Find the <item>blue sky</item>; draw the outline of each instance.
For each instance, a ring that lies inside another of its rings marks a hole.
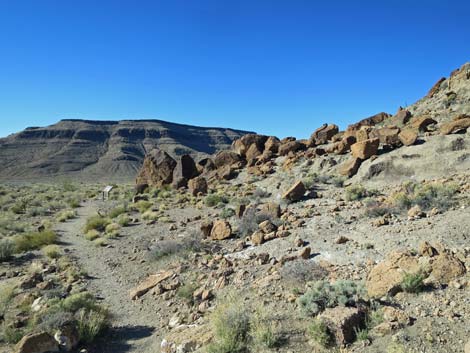
[[[0,137],[30,126],[45,126],[64,118],[78,118],[107,120],[153,118],[194,125],[231,127],[280,136],[306,137],[323,122],[335,122],[342,127],[380,111],[395,112],[400,105],[410,104],[424,95],[435,81],[470,59],[470,1],[332,1],[294,0],[170,0],[166,1],[0,0]]]

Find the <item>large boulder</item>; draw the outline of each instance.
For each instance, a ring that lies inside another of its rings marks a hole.
[[[398,134],[398,137],[401,143],[406,146],[410,146],[414,144],[417,141],[418,137],[417,131],[412,129],[408,128],[403,130]]]
[[[198,176],[199,172],[193,159],[190,155],[185,154],[180,157],[177,161],[176,167],[173,172],[173,182],[177,188],[187,186],[188,180]]]
[[[400,125],[404,125],[408,123],[412,115],[408,110],[404,109],[400,109],[392,118],[393,123]]]
[[[345,162],[339,166],[338,170],[339,174],[343,175],[344,176],[351,177],[357,173],[362,162],[362,159],[354,157]]]
[[[306,191],[306,189],[302,181],[298,181],[293,185],[283,194],[282,198],[293,202],[298,201],[303,197]]]
[[[379,298],[388,295],[395,295],[400,289],[400,285],[403,279],[404,273],[416,273],[420,271],[418,260],[411,252],[406,251],[404,252],[393,252],[383,261],[372,268],[366,279],[366,286],[368,294],[371,298]]]
[[[463,275],[466,271],[465,266],[461,261],[450,253],[444,252],[436,257],[433,261],[431,266],[432,270],[430,275],[432,279],[440,284],[448,284],[452,280]]]
[[[291,141],[281,142],[278,152],[280,156],[284,156],[289,154],[291,152],[296,152],[302,150],[304,150],[306,146],[299,141],[298,140],[295,140]]]
[[[379,145],[380,142],[378,138],[372,138],[374,139],[370,139],[363,141],[357,142],[351,146],[351,152],[353,157],[358,158],[365,160],[371,157],[372,156],[377,154]]]
[[[382,127],[384,128],[379,128],[372,130],[370,134],[369,133],[370,138],[378,138],[381,144],[395,147],[401,144],[398,136],[400,132],[400,129],[396,127]]]
[[[260,155],[264,151],[264,147],[265,143],[268,138],[267,136],[255,134],[246,134],[232,143],[232,149],[238,154],[243,157],[247,156],[247,153],[250,148],[253,150],[258,150]],[[248,156],[246,160],[249,160]]]
[[[154,149],[145,156],[143,164],[136,179],[136,184],[146,184],[159,187],[163,185],[171,184],[173,180],[173,172],[177,163],[168,153],[159,149]]]
[[[356,338],[356,333],[365,327],[366,313],[357,308],[337,306],[333,308],[328,308],[317,317],[326,325],[334,340],[334,343],[338,346],[343,346],[354,341]]]
[[[15,348],[15,353],[38,353],[59,352],[59,347],[57,341],[49,333],[45,332],[38,333],[34,333],[25,335],[17,344]]]
[[[243,160],[240,155],[235,152],[231,151],[220,151],[215,155],[214,159],[214,163],[217,168],[227,167],[238,168],[242,167],[244,163]]]
[[[445,77],[442,77],[435,83],[429,91],[427,95],[428,98],[432,98],[437,92],[439,92],[441,85],[446,79]]]
[[[310,138],[309,143],[312,146],[325,144],[333,138],[333,136],[337,134],[339,130],[338,126],[334,124],[323,124],[322,126],[314,131]]]
[[[459,133],[464,132],[470,127],[470,117],[465,117],[467,118],[463,118],[443,124],[440,129],[441,134],[444,135]]]
[[[201,173],[207,173],[216,169],[216,166],[214,162],[211,158],[204,158],[199,161],[198,161],[196,166],[200,174]]]
[[[232,229],[230,223],[226,221],[222,220],[218,220],[213,223],[213,226],[210,233],[210,235],[211,239],[216,240],[223,240],[229,238],[232,234]]]
[[[265,152],[268,151],[274,153],[272,154],[277,154],[279,149],[280,144],[280,140],[277,137],[271,136],[266,140],[264,147],[265,145]]]
[[[189,190],[190,192],[193,196],[197,196],[199,194],[206,194],[208,189],[208,185],[206,180],[203,176],[199,176],[189,180],[188,185]]]
[[[412,119],[408,126],[413,129],[424,132],[428,130],[428,126],[430,125],[437,124],[437,121],[426,115],[415,118],[413,119]]]
[[[348,131],[350,132],[359,130],[361,126],[373,126],[382,122],[391,117],[391,115],[387,113],[383,112],[381,112],[370,117],[363,119],[360,121],[354,124],[349,125],[347,129],[347,133]]]

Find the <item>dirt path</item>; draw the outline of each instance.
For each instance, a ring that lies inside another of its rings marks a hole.
[[[144,310],[142,306],[130,300],[128,294],[130,289],[135,283],[135,279],[126,277],[126,271],[119,271],[123,267],[129,269],[128,258],[119,253],[113,246],[103,248],[99,248],[83,237],[81,231],[88,217],[96,214],[99,207],[99,201],[90,201],[85,203],[77,210],[78,217],[65,223],[58,224],[57,230],[65,247],[87,273],[89,277],[88,289],[98,297],[103,299],[104,303],[108,305],[113,317],[113,329],[111,334],[101,340],[96,347],[92,348],[89,352],[98,353],[111,352],[115,353],[126,352],[157,352],[157,338],[154,334],[155,330],[155,314]]]

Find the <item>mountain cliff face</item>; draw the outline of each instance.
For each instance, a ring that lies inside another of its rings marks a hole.
[[[58,177],[73,177],[82,180],[132,180],[139,169],[146,153],[156,147],[160,148],[174,157],[187,153],[197,159],[229,147],[233,141],[248,132],[221,128],[208,128],[177,124],[156,120],[91,121],[87,120],[62,120],[56,124],[46,127],[30,127],[18,133],[0,139],[0,179],[13,181],[20,180],[43,179]]]

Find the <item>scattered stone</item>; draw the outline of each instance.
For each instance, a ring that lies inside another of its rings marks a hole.
[[[309,259],[311,254],[311,249],[310,247],[306,247],[304,248],[300,251],[299,256],[300,257],[304,259]]]
[[[408,210],[407,215],[409,220],[418,219],[426,216],[426,215],[421,209],[419,205],[415,205]]]
[[[130,291],[130,298],[133,300],[137,299],[145,294],[150,290],[166,279],[171,277],[174,273],[171,271],[163,271],[156,274],[148,276],[144,281]]]
[[[207,182],[205,178],[201,176],[199,176],[189,180],[188,185],[189,190],[192,195],[196,196],[200,194],[207,194],[207,191],[208,187]]]
[[[350,240],[350,239],[342,235],[340,237],[336,238],[335,243],[338,244],[344,244]]]
[[[213,228],[213,222],[211,221],[205,220],[207,221],[202,222],[200,228],[202,233],[204,237],[204,238],[208,238],[210,236],[212,228]]]
[[[230,223],[226,221],[222,220],[217,220],[219,221],[215,221],[211,230],[210,235],[211,239],[216,240],[223,240],[228,238],[232,236],[232,231]]]
[[[284,199],[286,199],[295,202],[295,201],[299,201],[304,195],[306,191],[305,187],[302,181],[297,181],[291,188],[286,191],[282,197]]]
[[[277,230],[277,226],[274,224],[269,220],[265,220],[259,224],[259,228],[264,234],[268,234],[269,233],[274,232]]]
[[[327,308],[323,313],[319,315],[319,319],[323,321],[327,326],[333,337],[336,345],[343,346],[354,341],[356,338],[356,332],[365,327],[365,320],[366,316],[365,313],[357,308],[340,306],[333,308]]]
[[[264,233],[261,231],[255,231],[252,235],[251,237],[251,241],[253,245],[261,245],[264,241]]]
[[[432,279],[440,284],[447,284],[452,280],[465,274],[466,270],[464,264],[452,254],[444,252],[440,254],[436,257],[432,263],[432,270],[430,276]]]

